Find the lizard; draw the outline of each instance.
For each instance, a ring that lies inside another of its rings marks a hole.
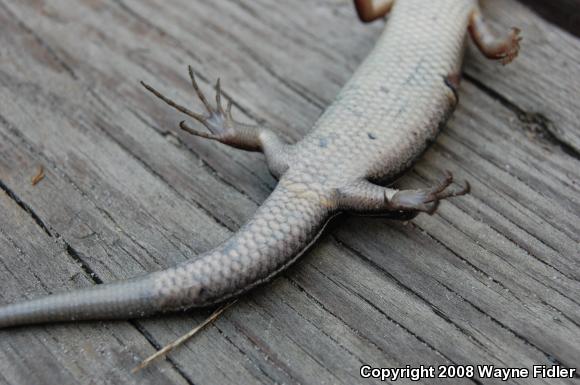
[[[386,186],[409,168],[435,138],[458,103],[458,88],[467,34],[486,57],[508,63],[517,56],[520,42],[519,30],[514,28],[502,35],[494,34],[484,20],[476,0],[387,0],[377,5],[371,0],[354,0],[360,20],[367,22],[389,15],[385,28],[372,51],[304,138],[294,144],[288,143],[267,126],[242,124],[233,119],[231,99],[223,108],[220,80],[216,85],[215,105],[209,102],[197,83],[193,69],[189,67],[191,83],[206,112],[202,114],[184,107],[142,81],[143,86],[158,98],[205,127],[200,129],[183,120],[178,126],[186,132],[243,150],[263,152],[270,172],[279,180],[277,186],[251,219],[226,241],[209,251],[192,257],[180,265],[131,279],[0,306],[0,328],[59,321],[137,318],[155,313],[209,306],[237,296],[271,279],[299,258],[317,239],[330,219],[341,212],[369,215],[383,215],[391,218],[408,220],[422,212],[432,214],[441,200],[469,192],[469,184],[455,185],[450,172],[431,187],[420,189],[397,189]]]

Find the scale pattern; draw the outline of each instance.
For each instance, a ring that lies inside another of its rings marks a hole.
[[[434,138],[456,103],[455,93],[445,82],[447,76],[459,73],[470,12],[475,9],[477,2],[470,0],[397,0],[384,32],[373,51],[316,124],[313,131],[283,155],[290,160],[276,189],[258,210],[253,218],[231,238],[213,250],[193,258],[182,265],[129,281],[53,296],[0,308],[0,327],[39,322],[103,318],[125,318],[161,311],[208,305],[239,294],[269,279],[296,259],[316,238],[332,215],[343,208],[339,203],[340,191],[344,191],[362,180],[387,181],[407,168]],[[267,158],[277,158],[266,151]]]
[[[300,159],[308,159],[303,168],[303,172],[315,165],[325,168],[322,172],[354,178],[366,177],[383,180],[393,176],[408,168],[410,164],[434,138],[457,102],[453,91],[446,83],[446,78],[459,74],[461,65],[469,16],[476,6],[475,2],[464,0],[401,0],[396,2],[385,29],[375,48],[338,95],[337,99],[325,112],[312,131],[305,139],[300,151]],[[329,143],[325,149],[318,148],[321,142]]]

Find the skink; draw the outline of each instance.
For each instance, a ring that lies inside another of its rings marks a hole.
[[[238,295],[270,279],[297,259],[316,239],[330,218],[343,211],[408,219],[420,212],[432,213],[440,200],[467,193],[468,185],[453,187],[450,173],[432,188],[413,190],[397,190],[383,186],[408,168],[435,138],[457,103],[457,90],[467,32],[487,57],[507,63],[517,55],[520,39],[516,28],[497,39],[490,31],[481,16],[476,0],[405,0],[387,1],[376,7],[370,0],[356,0],[355,4],[360,18],[369,21],[391,12],[386,27],[373,50],[305,138],[294,144],[287,144],[268,128],[240,124],[231,117],[231,102],[223,109],[218,80],[215,107],[203,95],[190,68],[191,83],[207,113],[200,114],[178,104],[145,83],[145,88],[170,105],[205,126],[204,131],[183,122],[179,126],[191,134],[217,141],[243,150],[263,152],[270,170],[279,180],[277,187],[248,223],[229,239],[209,252],[193,257],[181,265],[123,282],[99,285],[92,288],[64,293],[0,307],[0,328],[35,323],[95,319],[132,318],[158,312],[210,305]]]

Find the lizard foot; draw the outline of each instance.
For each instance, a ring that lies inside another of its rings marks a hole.
[[[205,107],[206,113],[202,114],[192,111],[170,99],[146,83],[140,82],[147,90],[170,106],[204,125],[207,131],[194,128],[181,121],[179,125],[181,129],[193,135],[217,141],[236,148],[248,151],[259,151],[264,153],[270,170],[278,178],[288,167],[290,156],[290,146],[269,128],[241,123],[234,120],[232,116],[232,103],[230,99],[224,111],[221,100],[222,94],[219,77],[216,84],[215,108],[209,103],[196,81],[192,67],[188,66],[191,83],[197,96]]]
[[[522,39],[519,28],[513,28],[502,36],[494,33],[486,22],[478,9],[471,14],[469,26],[469,31],[473,40],[481,52],[487,57],[494,60],[498,60],[504,65],[509,63],[517,57]]]
[[[518,55],[520,47],[520,41],[523,39],[520,35],[520,28],[513,27],[509,35],[509,42],[506,46],[506,48],[502,56],[499,60],[504,65],[508,64],[514,60]]]
[[[387,201],[390,209],[395,210],[421,212],[425,212],[432,215],[438,207],[439,201],[451,197],[465,195],[470,191],[470,184],[466,181],[460,190],[449,188],[453,181],[453,175],[447,170],[445,177],[435,186],[431,188],[410,190],[401,190],[394,194],[390,201],[385,195],[385,201]]]
[[[189,133],[201,137],[218,141],[232,146],[249,150],[254,150],[252,142],[256,142],[255,147],[260,143],[252,139],[249,144],[247,136],[256,134],[245,131],[251,131],[251,127],[238,123],[234,122],[231,111],[232,104],[229,100],[225,111],[221,102],[221,89],[219,77],[216,83],[216,107],[212,107],[199,87],[196,80],[192,67],[188,67],[191,81],[196,94],[206,109],[207,115],[200,114],[180,105],[163,95],[151,86],[143,82],[140,83],[149,91],[172,107],[201,123],[206,127],[209,132],[201,131],[191,127],[183,121],[179,123],[180,128]]]

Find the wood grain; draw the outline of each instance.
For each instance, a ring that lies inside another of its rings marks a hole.
[[[445,364],[493,364],[501,366],[578,365],[580,354],[580,229],[578,92],[580,41],[538,17],[516,1],[486,1],[485,12],[497,28],[521,25],[525,39],[519,60],[505,68],[487,61],[471,48],[467,56],[459,108],[443,134],[416,167],[398,183],[403,186],[425,186],[447,169],[473,185],[472,195],[444,203],[435,216],[420,216],[407,225],[381,219],[339,217],[312,251],[277,280],[248,294],[210,328],[162,362],[133,377],[130,373],[136,362],[190,329],[211,311],[199,311],[135,321],[60,325],[0,331],[0,384],[138,383],[241,384],[271,383],[330,384],[358,383],[360,365],[391,366]],[[169,266],[218,244],[246,221],[275,185],[261,157],[181,134],[176,127],[181,118],[142,90],[137,81],[144,80],[186,104],[193,100],[185,65],[192,64],[208,93],[219,75],[237,119],[271,124],[292,141],[306,133],[372,46],[383,24],[359,25],[349,2],[189,1],[162,2],[129,0],[104,1],[48,1],[0,1],[0,240],[1,302],[7,302],[44,293],[126,278]],[[34,187],[29,184],[41,164],[46,178]],[[573,383],[579,380],[536,380],[540,383]]]
[[[556,0],[548,2],[539,0],[522,0],[523,3],[527,5],[543,17],[555,24],[559,27],[566,30],[578,37],[580,37],[580,5],[578,0]]]

